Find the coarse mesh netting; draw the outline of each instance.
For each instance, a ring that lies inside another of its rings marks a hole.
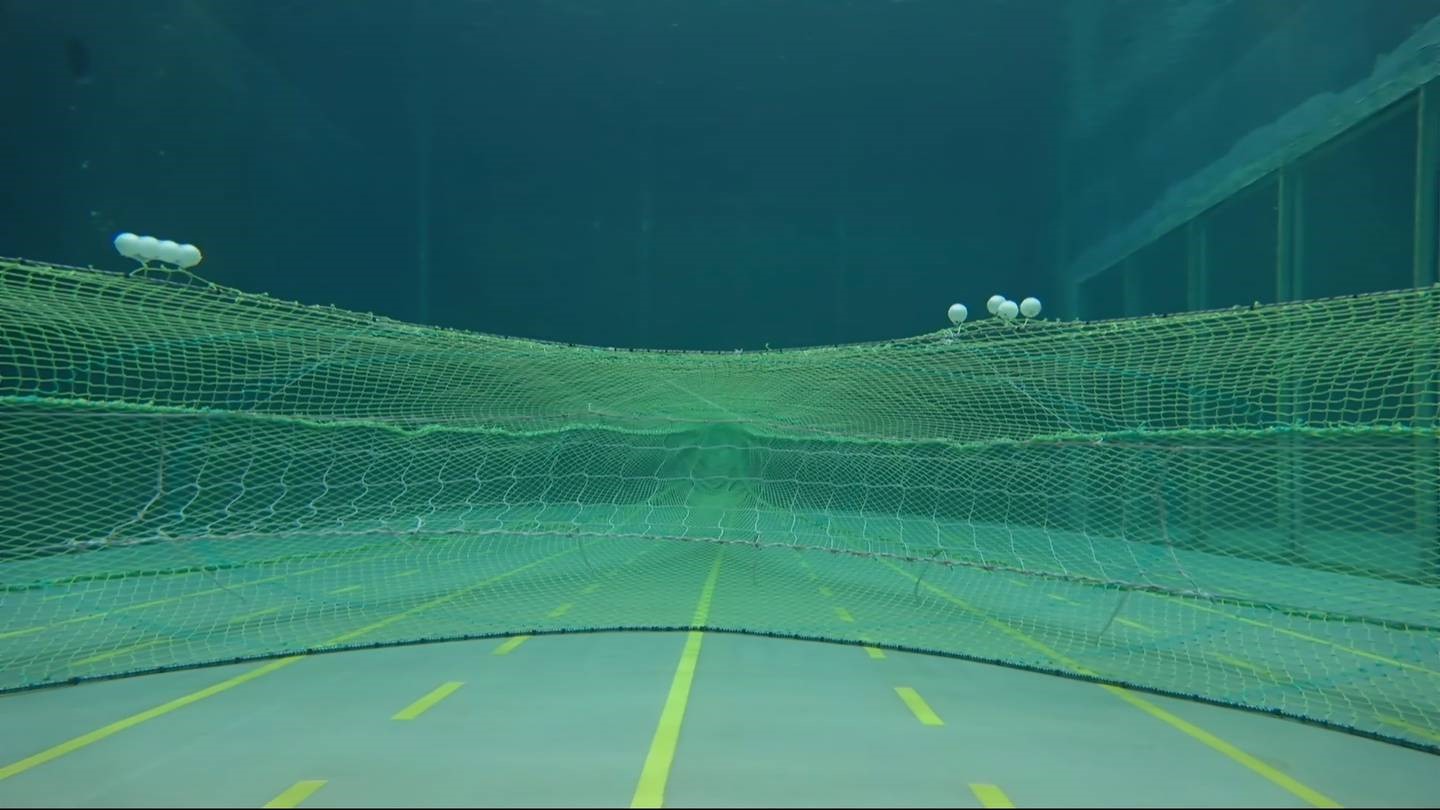
[[[908,339],[873,344],[748,353],[626,351],[562,345],[447,330],[239,292],[176,273],[117,274],[5,259],[0,265],[0,690],[221,661],[403,641],[593,629],[691,627],[702,586],[718,564],[705,627],[866,643],[972,657],[1277,712],[1440,751],[1440,545],[1436,533],[1439,288],[1211,312],[1091,323],[984,321]]]

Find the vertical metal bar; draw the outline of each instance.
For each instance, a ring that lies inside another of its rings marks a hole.
[[[1208,251],[1209,239],[1208,220],[1199,217],[1186,225],[1187,245],[1187,310],[1192,312],[1202,310],[1209,306],[1208,296],[1209,280]]]
[[[1135,254],[1131,254],[1120,264],[1123,282],[1123,299],[1124,313],[1126,317],[1136,317],[1142,314],[1142,306],[1140,280],[1140,271]]]
[[[1416,367],[1414,373],[1415,395],[1415,530],[1425,556],[1425,573],[1440,579],[1440,511],[1437,507],[1437,491],[1440,487],[1440,439],[1424,432],[1435,427],[1437,411],[1436,390],[1432,382],[1437,362],[1437,336],[1434,329],[1417,336]],[[1440,247],[1437,243],[1437,234],[1440,230],[1440,146],[1440,80],[1432,80],[1418,91],[1417,118],[1413,285],[1418,288],[1431,286],[1440,281]]]
[[[1205,472],[1207,457],[1203,450],[1191,450],[1184,458],[1186,497],[1185,532],[1174,532],[1173,539],[1184,538],[1187,543],[1198,545],[1204,542],[1208,518],[1205,507],[1208,500],[1207,483]],[[1209,267],[1208,251],[1209,237],[1208,221],[1203,217],[1192,221],[1186,226],[1187,246],[1187,311],[1203,310],[1208,305]],[[1188,383],[1188,426],[1196,431],[1206,428],[1203,398],[1206,394],[1193,380]]]
[[[1294,301],[1303,297],[1303,249],[1304,245],[1303,178],[1301,167],[1292,163],[1279,170],[1277,189],[1278,199],[1277,234],[1276,302]],[[1281,439],[1278,449],[1277,478],[1277,527],[1286,557],[1297,562],[1303,556],[1299,544],[1299,520],[1301,507],[1299,449],[1297,436],[1291,435]],[[1298,381],[1286,360],[1279,371],[1275,421],[1282,426],[1293,426],[1297,417]]]
[[[1144,493],[1136,497],[1149,496],[1148,488],[1136,487],[1135,465],[1132,450],[1102,450],[1098,451],[1113,453],[1122,478],[1119,489],[1120,513],[1120,538],[1129,539],[1132,523],[1131,493]],[[1139,317],[1143,311],[1143,304],[1140,277],[1141,269],[1136,254],[1131,253],[1121,264],[1124,309],[1126,317]],[[1127,385],[1128,390],[1123,390],[1121,398],[1121,412],[1126,429],[1136,428],[1137,416],[1135,383],[1132,379]]]

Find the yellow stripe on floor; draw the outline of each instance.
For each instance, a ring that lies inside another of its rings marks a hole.
[[[77,667],[95,663],[166,642],[168,639],[154,639],[131,645],[71,662],[70,667]]]
[[[305,655],[292,655],[269,663],[216,684],[115,722],[94,731],[71,739],[26,758],[0,768],[0,781],[16,775],[107,738],[119,732],[283,668],[303,659]],[[360,628],[321,642],[320,647],[336,646],[371,633],[419,613],[441,605],[537,566],[574,552],[570,549],[547,556],[410,608]]]
[[[311,795],[327,783],[327,780],[305,780],[296,783],[263,806],[265,808],[293,808],[298,806]]]
[[[1014,804],[1000,788],[991,784],[970,784],[969,786],[972,792],[984,808],[1014,808]]]
[[[1261,627],[1283,635],[1334,648],[1362,658],[1376,661],[1400,668],[1421,672],[1434,676],[1440,676],[1440,671],[1423,666],[1358,649],[1342,644],[1284,628],[1268,623],[1218,609],[1195,604],[1192,600],[1178,600],[1183,604],[1196,610],[1221,616],[1234,621],[1257,627]]]
[[[664,793],[678,743],[680,731],[701,648],[703,632],[696,630],[688,633],[686,643],[630,806],[634,808],[659,808],[664,806]],[[706,623],[718,579],[723,551],[718,553],[703,588],[691,625],[698,628]]]
[[[102,740],[124,730],[255,679],[301,660],[304,656],[296,655],[274,661],[206,688],[113,723],[45,750],[0,769],[0,781]]]
[[[1131,620],[1121,618],[1115,618],[1114,623],[1130,627],[1143,632],[1154,634],[1160,632],[1148,626]]]
[[[895,691],[920,722],[928,726],[937,726],[944,725],[943,720],[936,714],[913,688],[907,687],[896,687]]]
[[[512,652],[531,637],[527,635],[521,635],[509,639],[497,647],[492,654],[500,656],[507,655]]]
[[[1341,807],[1337,802],[1220,738],[1163,710],[1158,706],[1122,688],[1103,684],[1098,685],[1135,707],[1197,740],[1316,807]],[[1100,677],[1095,672],[1050,647],[1046,644],[996,619],[945,590],[930,583],[919,582],[921,586],[963,610],[978,617],[992,628],[1037,651],[1061,666],[1082,675]],[[912,581],[918,580],[917,576],[886,560],[881,560],[883,564]]]
[[[1122,688],[1101,683],[1101,687],[1128,703],[1238,762],[1316,807],[1341,808],[1339,803],[1299,782],[1293,778],[1233,745],[1198,727],[1168,712],[1156,705]]]
[[[227,621],[231,624],[240,623],[278,612],[281,608],[277,606],[241,615]]]
[[[413,720],[463,686],[463,682],[447,682],[392,716],[393,720]]]
[[[1391,716],[1379,715],[1378,719],[1384,723],[1406,731],[1410,733],[1435,743],[1440,743],[1440,729],[1428,729]]]

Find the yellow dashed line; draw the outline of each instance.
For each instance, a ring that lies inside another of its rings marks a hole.
[[[1250,671],[1269,680],[1280,682],[1272,672],[1247,661],[1227,655],[1219,653],[1209,652],[1206,656],[1230,665],[1236,667]]]
[[[1146,625],[1130,620],[1122,618],[1115,618],[1115,623],[1130,627],[1143,632],[1154,634],[1158,633],[1159,631]]]
[[[277,606],[249,613],[229,619],[228,623],[232,624],[239,623],[275,613],[282,609]]]
[[[61,621],[52,626],[58,626],[83,622],[99,619],[109,615],[109,611],[105,612],[100,612]],[[51,626],[41,626],[34,629],[40,630],[47,629]]]
[[[928,705],[912,687],[896,687],[895,690],[901,699],[921,723],[928,726],[939,726],[944,725],[943,721]]]
[[[1119,698],[1233,760],[1314,806],[1321,807],[1340,807],[1337,802],[1233,745],[1167,712],[1156,705],[1122,688],[1101,684],[1099,686]],[[923,587],[963,610],[978,617],[988,625],[1018,642],[1034,649],[1065,668],[1090,677],[1099,677],[1096,673],[1038,640],[1001,622],[950,593],[929,583],[921,583]],[[900,575],[913,580],[919,578],[887,560],[881,562]]]
[[[1378,719],[1384,723],[1406,731],[1435,743],[1440,743],[1440,730],[1434,729],[1428,729],[1391,716],[1379,715]]]
[[[294,808],[327,783],[327,780],[307,780],[298,782],[265,804],[263,808]]]
[[[155,639],[132,645],[71,662],[70,667],[77,667],[109,659],[166,642],[166,639]]]
[[[447,682],[413,703],[394,715],[391,719],[398,720],[413,720],[463,686],[463,682]]]
[[[527,635],[512,637],[500,645],[493,650],[492,654],[501,656],[509,654],[531,637]]]
[[[130,728],[283,668],[304,659],[305,655],[292,655],[271,662],[213,685],[136,714],[61,743],[6,766],[0,768],[1,781],[100,741]],[[573,552],[573,548],[555,553],[420,604],[373,623],[322,642],[321,647],[342,644],[456,599]]]
[[[995,785],[987,784],[970,784],[969,786],[972,792],[984,808],[1014,808],[1014,804],[1002,790]]]

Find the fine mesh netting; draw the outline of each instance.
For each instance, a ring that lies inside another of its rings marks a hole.
[[[1436,531],[1439,288],[1243,309],[1093,323],[987,321],[895,342],[775,352],[673,353],[576,347],[417,326],[333,308],[308,307],[208,284],[178,273],[129,275],[0,260],[0,690],[209,662],[402,641],[588,629],[704,627],[868,643],[974,657],[1280,712],[1440,751],[1440,544]]]

